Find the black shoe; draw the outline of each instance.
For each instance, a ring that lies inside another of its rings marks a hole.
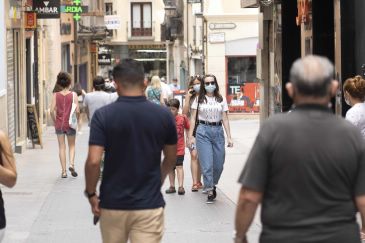
[[[63,173],[62,171],[61,178],[67,178],[67,174],[65,170]]]
[[[176,191],[175,187],[171,187],[171,186],[164,192],[167,194],[177,193],[176,192]]]
[[[217,196],[216,187],[217,186],[214,186],[213,191],[214,200]]]
[[[209,191],[208,194],[206,203],[209,204],[213,204],[214,202],[215,197],[214,196],[213,191]]]
[[[178,190],[178,195],[184,195],[185,194],[185,190],[184,187],[179,187]]]
[[[73,167],[69,167],[69,171],[70,171],[72,176],[75,177],[79,176],[78,175],[77,173]]]

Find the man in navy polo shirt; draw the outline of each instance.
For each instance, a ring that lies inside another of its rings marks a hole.
[[[144,81],[144,73],[142,65],[138,62],[131,59],[126,59],[113,68],[113,75],[119,97],[115,103],[103,107],[95,112],[90,125],[89,152],[85,167],[86,186],[85,193],[89,200],[94,215],[100,218],[100,227],[104,243],[125,243],[129,240],[133,243],[156,243],[161,241],[164,227],[164,201],[160,190],[167,174],[172,171],[176,160],[176,150],[177,136],[174,118],[168,110],[146,100],[144,93],[147,84]],[[97,196],[96,188],[100,172],[99,168],[102,155],[105,149],[105,161],[102,182],[100,188],[100,197]],[[164,154],[164,159],[161,164],[161,150]]]

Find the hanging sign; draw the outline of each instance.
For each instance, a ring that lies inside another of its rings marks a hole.
[[[25,12],[24,19],[25,17],[25,24],[24,28],[28,30],[28,29],[33,30],[37,28],[37,17],[36,12]]]
[[[40,0],[36,0],[38,1],[33,1],[33,9],[37,14],[37,18],[42,19],[47,19],[60,18],[60,0],[44,0],[46,1]]]
[[[111,54],[98,54],[98,64],[101,65],[111,65]]]
[[[71,13],[75,16],[72,17],[77,21],[79,21],[83,13],[87,13],[88,11],[88,6],[82,6],[82,1],[80,0],[74,0],[72,5],[69,5],[61,6],[61,12],[64,13]]]

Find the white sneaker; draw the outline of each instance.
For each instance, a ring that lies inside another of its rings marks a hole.
[[[203,188],[202,193],[203,194],[207,194],[208,192],[206,188]]]

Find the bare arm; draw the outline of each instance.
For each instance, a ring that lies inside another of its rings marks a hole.
[[[52,98],[50,112],[51,117],[54,123],[55,123],[56,119],[56,114],[55,116],[56,110],[56,94],[54,93]]]
[[[182,110],[182,114],[188,116],[190,109],[191,105],[190,103],[192,95],[190,92],[193,90],[191,89],[189,89],[187,95],[186,94],[184,105]]]
[[[190,139],[193,135],[193,133],[196,121],[196,114],[197,110],[195,109],[191,109],[190,125],[189,133],[189,137]]]
[[[239,198],[237,205],[235,220],[235,231],[236,229],[235,243],[247,243],[246,235],[255,215],[258,206],[262,200],[263,193],[253,191],[243,187],[241,187]]]
[[[85,178],[86,186],[85,191],[89,193],[90,194],[95,192],[96,194],[96,188],[100,175],[100,165],[102,157],[102,155],[104,151],[104,147],[95,145],[90,145],[89,148],[88,156],[85,165]],[[96,195],[88,199],[91,206],[91,209],[94,215],[99,216],[100,216],[100,212],[99,201],[98,197]]]
[[[357,207],[360,213],[362,223],[362,227],[361,229],[362,233],[364,233],[365,235],[365,195],[361,196],[359,196],[355,199]]]
[[[78,119],[80,113],[78,101],[78,97],[76,93],[74,91],[73,94],[73,101],[76,106],[76,113]]]
[[[16,169],[15,160],[11,146],[11,145],[7,136],[1,130],[0,133],[0,146],[2,149],[0,156],[1,156],[2,166],[0,166],[0,183],[8,187],[12,187],[15,185],[17,178],[17,174]]]
[[[164,157],[163,161],[161,165],[161,185],[163,185],[167,175],[172,171],[176,162],[176,158],[177,148],[176,144],[174,145],[165,145],[163,149]]]
[[[165,100],[163,94],[163,93],[161,90],[160,97],[160,103],[161,105],[165,105]]]
[[[223,125],[225,129],[227,136],[228,142],[228,146],[231,147],[233,146],[233,143],[231,135],[230,126],[228,116],[228,112],[223,112],[222,117]]]

